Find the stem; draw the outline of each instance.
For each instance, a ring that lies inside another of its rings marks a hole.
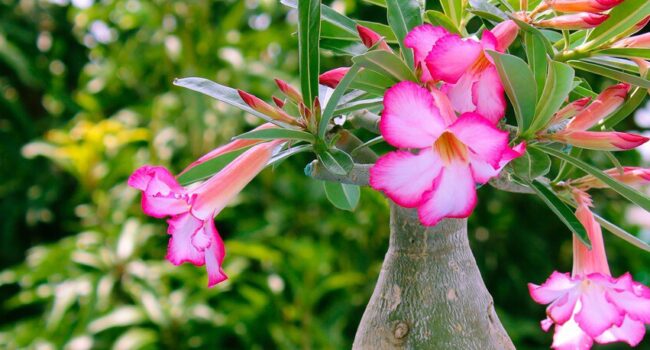
[[[339,175],[331,173],[316,159],[306,166],[305,170],[305,174],[314,178],[314,179],[328,181],[334,181],[347,184],[352,184],[362,186],[367,186],[369,181],[369,169],[374,164],[356,164],[347,175]]]
[[[348,116],[348,120],[354,127],[358,128],[362,128],[376,134],[380,134],[378,124],[379,124],[380,116],[369,111],[364,109],[352,113]]]
[[[390,243],[375,290],[361,320],[352,349],[469,349],[494,350],[515,349],[494,311],[493,301],[484,284],[469,246],[466,219],[445,219],[433,228],[420,225],[415,210],[402,208],[391,202],[391,232]]]

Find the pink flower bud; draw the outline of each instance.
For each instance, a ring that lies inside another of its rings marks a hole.
[[[385,41],[383,37],[369,28],[359,25],[356,26],[360,38],[362,42],[367,48],[372,48],[380,41],[379,48],[386,51],[393,52],[389,46]]]
[[[303,101],[301,93],[295,88],[286,82],[280,79],[275,79],[275,81],[277,85],[282,92],[284,94],[296,103],[302,102]]]
[[[327,86],[331,88],[336,88],[337,84],[338,85],[350,68],[348,67],[340,67],[327,71],[323,73],[319,76],[319,83],[323,85]]]
[[[604,14],[583,12],[581,13],[558,16],[547,20],[543,20],[536,23],[535,24],[540,27],[545,27],[563,30],[575,30],[595,28],[607,19],[610,15]]]
[[[553,117],[549,124],[550,125],[556,124],[562,121],[573,117],[584,109],[591,100],[591,97],[585,97],[574,101],[570,103],[563,108],[558,111]]]
[[[566,129],[555,134],[548,135],[547,138],[553,140],[573,145],[582,148],[596,150],[613,151],[617,151],[633,149],[647,142],[649,138],[639,135],[630,133],[618,132],[575,131]]]
[[[621,40],[612,45],[612,47],[623,48],[641,48],[650,49],[650,33],[647,33],[639,35],[626,38]]]
[[[265,102],[257,97],[242,90],[238,90],[239,95],[245,103],[255,110],[272,118],[273,119],[290,124],[298,125],[298,122],[292,117],[282,110],[271,105]]]
[[[284,101],[274,96],[272,96],[272,98],[274,102],[278,108],[283,108],[285,103]]]
[[[620,182],[630,185],[639,185],[650,184],[650,168],[632,167],[623,167],[622,169],[616,168],[609,169],[603,172],[606,174]],[[571,181],[571,185],[587,190],[593,188],[609,188],[604,183],[597,179],[592,175],[587,175],[578,179]]]
[[[545,0],[546,4],[554,10],[560,12],[582,12],[599,13],[610,9],[625,1],[623,0]]]
[[[587,130],[606,117],[618,109],[624,102],[631,85],[624,83],[620,83],[609,87],[599,94],[595,101],[585,109],[578,113],[574,119],[568,124],[567,129],[576,130]]]
[[[507,20],[498,24],[491,30],[492,34],[496,37],[498,44],[497,51],[502,52],[506,50],[512,43],[516,38],[519,30],[519,26],[515,22],[511,20]]]

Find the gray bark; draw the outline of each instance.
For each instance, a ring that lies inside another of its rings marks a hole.
[[[435,227],[420,226],[415,210],[402,208],[391,202],[391,228],[390,243],[375,290],[365,311],[355,337],[353,349],[443,349],[468,350],[515,349],[494,311],[493,301],[484,284],[469,246],[466,219],[449,219],[442,221]]]

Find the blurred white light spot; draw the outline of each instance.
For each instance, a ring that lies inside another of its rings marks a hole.
[[[268,28],[271,23],[271,18],[268,14],[264,13],[259,15],[250,17],[249,20],[249,26],[254,29],[257,30],[264,30]]]
[[[166,31],[171,32],[175,30],[177,25],[177,22],[175,17],[171,15],[165,15],[163,19],[163,27]]]
[[[58,60],[54,60],[50,63],[49,68],[50,72],[54,75],[60,75],[64,73],[66,69],[65,65],[62,61]]]
[[[72,0],[72,5],[78,8],[83,9],[87,8],[93,5],[93,0]]]
[[[232,66],[238,67],[242,65],[243,63],[243,58],[241,52],[237,49],[226,47],[219,50],[219,57],[223,60],[231,63]]]
[[[89,29],[94,38],[97,42],[105,44],[111,42],[114,38],[113,33],[106,23],[99,20],[97,20],[92,22]]]
[[[182,44],[180,40],[177,36],[171,35],[170,35],[165,38],[164,44],[168,56],[171,60],[175,61],[179,58],[182,48]]]
[[[284,290],[285,284],[282,278],[276,274],[271,274],[268,278],[267,282],[269,287],[272,292],[276,293],[276,294],[281,292]]]
[[[40,51],[44,52],[49,51],[52,45],[52,38],[51,33],[47,31],[40,32],[37,38],[37,47]]]
[[[643,107],[637,110],[634,117],[636,123],[639,127],[646,128],[650,128],[650,102]]]
[[[64,349],[67,350],[87,350],[92,349],[93,343],[93,338],[87,335],[83,335],[85,336],[80,336],[73,339],[66,345]]]

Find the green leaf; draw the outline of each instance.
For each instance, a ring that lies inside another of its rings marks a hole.
[[[269,129],[253,130],[239,135],[234,137],[233,139],[257,139],[264,140],[285,139],[298,140],[313,143],[315,139],[313,135],[307,132],[298,130],[275,128],[271,128]]]
[[[645,251],[650,252],[650,245],[646,242],[642,240],[628,232],[616,225],[610,222],[598,215],[594,213],[595,218],[601,225],[604,228],[611,233],[631,244]]]
[[[361,0],[364,2],[382,7],[384,7],[384,9],[387,5],[386,4],[386,0]]]
[[[611,129],[626,118],[637,110],[643,103],[648,95],[648,90],[640,87],[636,87],[632,92],[629,97],[618,110],[609,116],[605,119],[603,124],[606,129]]]
[[[258,117],[264,120],[280,126],[285,126],[285,124],[275,120],[266,115],[255,110],[248,106],[241,98],[235,89],[225,86],[203,78],[193,77],[175,79],[173,83],[175,85],[199,92],[223,102],[240,109],[250,114]]]
[[[411,29],[418,25],[422,24],[422,18],[420,5],[418,0],[386,0],[387,10],[387,15],[388,23],[397,37],[402,53],[409,67],[413,69],[414,60],[412,50],[404,45],[404,38]]]
[[[360,197],[360,187],[356,185],[337,183],[339,182],[322,181],[327,199],[336,207],[343,210],[352,211],[355,209],[358,204]]]
[[[532,70],[535,78],[537,89],[538,97],[543,91],[547,74],[547,63],[548,57],[543,43],[540,37],[529,32],[524,32],[523,35],[527,59],[528,63]]]
[[[383,98],[379,97],[379,98],[366,99],[360,100],[356,100],[344,103],[345,104],[340,104],[335,108],[338,108],[334,111],[334,115],[339,115],[344,114],[355,111],[365,109],[371,109],[383,105]]]
[[[333,92],[325,108],[322,113],[319,126],[318,133],[319,138],[323,139],[327,130],[327,128],[339,101],[352,81],[355,77],[360,68],[359,64],[353,64],[344,77],[339,83]]]
[[[574,213],[550,188],[536,180],[530,181],[524,180],[536,193],[542,200],[560,219],[576,236],[580,241],[591,249],[591,245],[586,230],[576,217]]]
[[[374,71],[398,81],[406,81],[404,80],[418,81],[417,80],[414,74],[404,62],[399,57],[392,53],[382,50],[376,50],[374,51],[370,51],[360,56],[354,57],[352,61],[364,68]]]
[[[300,74],[302,96],[307,106],[312,106],[314,99],[318,94],[318,81],[320,61],[319,47],[321,6],[320,0],[298,0],[298,23]]]
[[[650,49],[644,48],[609,48],[607,49],[599,50],[594,53],[596,55],[614,56],[618,57],[631,58],[637,58],[650,59]]]
[[[433,10],[427,10],[425,14],[430,23],[437,26],[441,26],[453,33],[460,34],[460,33],[455,24],[451,20],[451,19],[441,12]]]
[[[618,81],[625,82],[629,83],[629,84],[650,89],[650,81],[646,79],[599,65],[582,61],[568,61],[568,64],[577,69],[596,74]]]
[[[333,148],[335,149],[331,149],[317,152],[317,156],[319,160],[328,171],[334,174],[339,175],[346,175],[353,168],[354,164],[353,160],[350,155],[343,151]]]
[[[536,102],[536,87],[530,83],[534,81],[533,74],[527,64],[521,59],[515,56],[507,54],[503,54],[493,51],[487,51],[493,58],[505,90],[513,106],[517,120],[519,132],[526,130],[530,127],[532,121],[535,114]]]
[[[548,154],[561,159],[569,163],[579,169],[593,176],[630,201],[648,211],[650,211],[650,198],[646,195],[631,187],[618,181],[607,175],[599,169],[586,163],[579,159],[571,156],[558,150],[537,144],[530,146],[541,150]]]
[[[398,43],[398,41],[390,26],[380,23],[368,21],[364,21],[358,20],[357,23],[370,29],[374,31],[384,38],[385,41],[389,43]],[[358,37],[358,33],[354,34],[359,38]]]
[[[374,71],[368,69],[364,69],[357,73],[355,79],[351,82],[350,87],[355,89],[359,89],[374,94],[383,96],[386,89],[397,83],[396,79]]]
[[[360,42],[327,38],[321,38],[320,47],[322,49],[329,50],[336,55],[357,56],[367,52],[367,48]]]
[[[514,16],[510,14],[510,19],[514,21],[518,25],[522,31],[529,33],[537,37],[544,46],[546,52],[549,56],[553,56],[555,53],[553,46],[549,41],[545,35],[538,29],[525,22],[520,20]]]
[[[514,173],[518,176],[525,179],[530,180],[546,175],[550,171],[551,165],[551,161],[549,156],[543,152],[529,147],[526,152],[522,156],[515,159],[511,162]]]
[[[206,161],[191,168],[184,173],[178,176],[177,180],[183,186],[208,178],[220,171],[237,157],[250,148],[251,147],[240,149],[233,151],[224,153],[216,157]]]
[[[593,30],[588,36],[585,44],[581,45],[580,48],[585,51],[592,48],[599,47],[608,42],[619,35],[624,33],[650,15],[650,1],[646,0],[626,0],[612,9],[609,13],[609,18]]]
[[[554,61],[548,61],[548,73],[545,86],[538,103],[534,119],[529,130],[529,136],[546,127],[556,111],[557,112],[564,103],[573,88],[574,70],[566,64]]]
[[[508,15],[499,9],[499,8],[484,0],[469,0],[469,4],[471,8],[471,12],[477,15],[492,21],[496,22],[500,22],[508,19]]]
[[[465,3],[466,0],[440,0],[440,3],[443,9],[445,15],[449,18],[456,28],[460,28],[463,18]]]
[[[582,59],[583,62],[587,62],[604,66],[614,69],[619,70],[625,71],[630,73],[639,74],[639,69],[637,64],[627,59],[618,58],[606,56],[601,56],[599,57],[594,57],[586,58]]]

